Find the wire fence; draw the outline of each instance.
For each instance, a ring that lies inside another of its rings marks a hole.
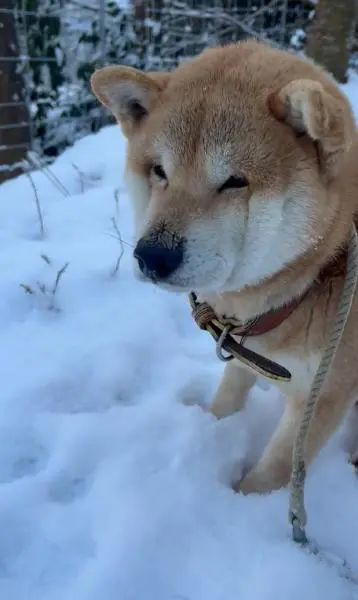
[[[115,62],[151,70],[170,69],[200,52],[207,47],[236,41],[252,36],[283,47],[302,48],[306,27],[312,17],[314,6],[313,0],[227,0],[207,2],[200,0],[67,0],[3,0],[0,9],[0,37],[0,180],[23,169],[28,150],[49,161],[80,136],[98,129],[108,117],[94,99],[88,87],[89,74],[98,66]]]

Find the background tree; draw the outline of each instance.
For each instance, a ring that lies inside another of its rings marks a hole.
[[[319,0],[316,8],[315,17],[307,33],[306,53],[318,63],[325,67],[340,82],[346,82],[349,62],[349,49],[351,38],[354,28],[354,24],[357,4],[356,0]]]

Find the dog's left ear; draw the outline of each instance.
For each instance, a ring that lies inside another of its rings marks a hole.
[[[352,143],[355,127],[353,117],[348,102],[343,98],[336,97],[326,91],[321,83],[313,80],[305,79],[299,79],[291,82],[275,93],[271,94],[268,101],[270,110],[276,118],[287,123],[299,134],[306,134],[316,143],[321,167],[325,176],[329,179],[337,174],[342,159]]]
[[[165,73],[145,73],[134,68],[123,66],[109,66],[98,70],[91,76],[91,86],[94,93],[101,102],[110,109],[121,125],[124,133],[128,137],[133,133],[135,129],[149,113],[158,101],[161,92],[166,85],[169,75]]]

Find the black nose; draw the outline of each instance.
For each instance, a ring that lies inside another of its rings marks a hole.
[[[142,238],[138,242],[134,252],[134,256],[137,260],[141,271],[147,276],[153,279],[165,279],[179,267],[183,259],[183,243],[179,242],[172,248],[150,242]]]

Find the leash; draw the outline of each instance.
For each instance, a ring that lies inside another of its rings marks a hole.
[[[304,502],[304,489],[306,474],[304,452],[309,429],[315,410],[316,406],[342,337],[352,304],[358,279],[358,241],[356,228],[352,223],[347,255],[346,275],[338,306],[335,320],[329,335],[328,342],[323,354],[312,384],[310,392],[296,437],[293,452],[293,465],[291,477],[289,507],[289,520],[292,526],[292,536],[294,541],[303,546],[307,546],[316,555],[320,553],[315,545],[308,541],[305,529],[307,519]],[[332,558],[326,555],[326,560],[332,564]],[[353,580],[352,576],[346,572],[345,577]],[[344,563],[343,568],[348,567]]]

